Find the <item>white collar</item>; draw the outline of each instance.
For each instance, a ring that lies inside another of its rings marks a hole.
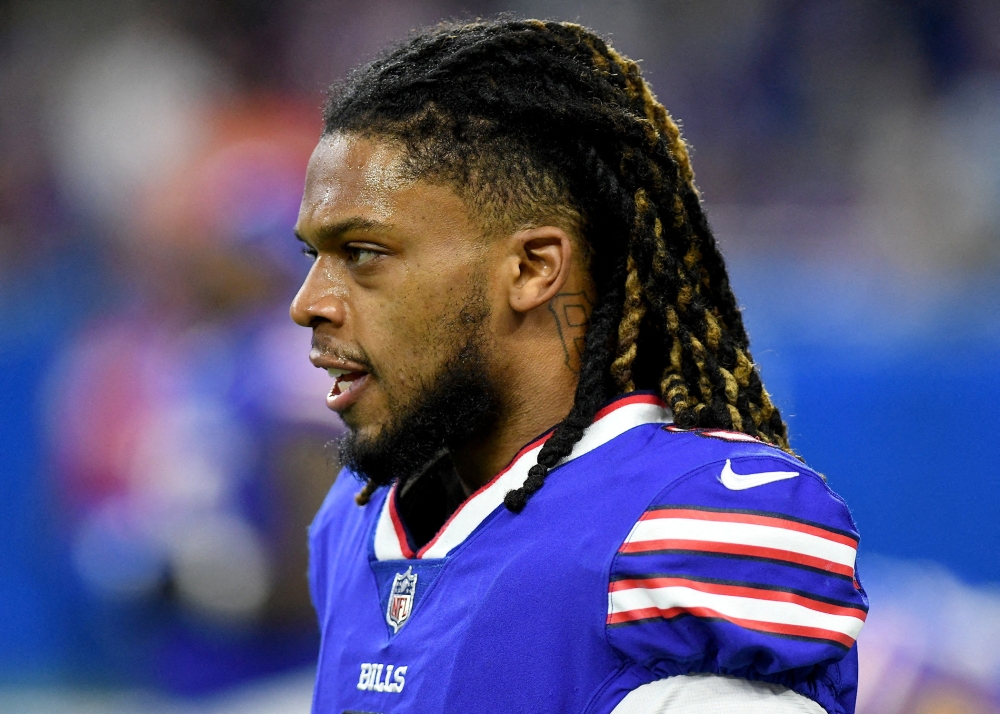
[[[508,466],[463,502],[429,543],[415,553],[410,548],[395,504],[396,486],[392,486],[381,508],[374,537],[374,551],[377,561],[409,558],[428,559],[443,558],[459,545],[492,513],[501,506],[506,493],[523,485],[529,470],[536,462],[538,453],[551,434],[550,430],[521,449]],[[594,422],[586,429],[568,457],[562,460],[560,464],[573,460],[606,443],[634,427],[650,423],[672,423],[672,414],[659,398],[651,393],[634,392],[619,397],[597,412]]]

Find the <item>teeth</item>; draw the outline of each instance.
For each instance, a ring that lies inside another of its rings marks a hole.
[[[350,373],[350,370],[347,370],[335,368],[328,368],[327,371],[330,377],[334,379],[337,379],[345,375]]]

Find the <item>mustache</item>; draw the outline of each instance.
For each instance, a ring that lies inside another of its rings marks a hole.
[[[324,357],[334,358],[355,363],[365,368],[370,374],[374,375],[376,371],[372,362],[366,351],[360,346],[337,345],[333,344],[314,333],[311,344],[311,349]]]

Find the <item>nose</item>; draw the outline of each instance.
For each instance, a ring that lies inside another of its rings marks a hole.
[[[335,281],[325,272],[320,259],[314,263],[290,306],[290,317],[296,323],[304,327],[315,327],[322,322],[328,322],[339,328],[343,325],[346,312],[346,307],[343,299],[337,293]]]

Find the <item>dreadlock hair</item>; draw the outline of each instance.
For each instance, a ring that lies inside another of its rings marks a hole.
[[[530,225],[561,225],[582,239],[597,295],[587,332],[573,408],[545,443],[523,486],[506,493],[506,508],[519,513],[556,465],[569,455],[602,404],[615,394],[643,388],[661,394],[681,428],[718,428],[743,432],[790,452],[786,426],[764,387],[749,351],[749,342],[724,264],[696,189],[688,150],[677,125],[642,78],[638,64],[618,53],[596,34],[576,24],[504,18],[467,24],[445,24],[415,36],[360,68],[332,90],[325,112],[325,134],[344,132],[396,142],[404,149],[404,171],[414,178],[447,183],[475,210],[487,231],[510,231]]]

